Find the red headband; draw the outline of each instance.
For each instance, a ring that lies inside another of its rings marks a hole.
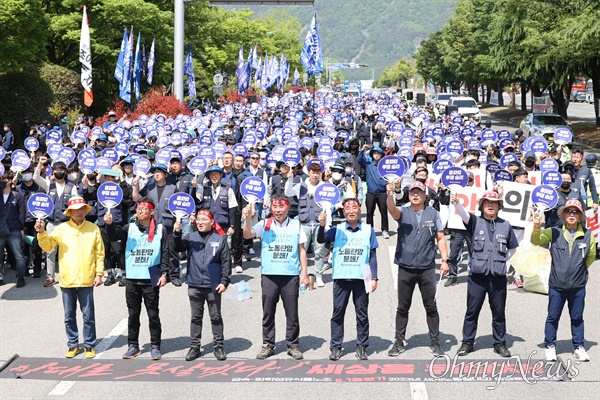
[[[276,199],[274,200],[272,200],[271,204],[278,205],[290,205],[290,201],[286,199],[279,199],[281,200]]]
[[[224,236],[225,234],[224,230],[222,228],[214,219],[213,215],[207,210],[201,210],[199,211],[198,211],[197,215],[203,215],[209,218],[209,219],[213,220],[212,227],[212,232],[214,232],[220,235],[220,236]]]
[[[349,200],[343,204],[343,207],[346,208],[350,206],[355,206],[359,208],[360,208],[360,203],[358,201],[354,200]]]
[[[214,219],[213,215],[207,210],[199,210],[197,214],[198,215],[203,215],[209,218],[210,219]]]
[[[145,207],[154,211],[155,207],[152,203],[146,202],[140,202],[136,205],[139,206]]]

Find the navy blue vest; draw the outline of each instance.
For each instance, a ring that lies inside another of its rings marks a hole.
[[[185,282],[190,286],[204,288],[211,287],[214,291],[221,282],[222,276],[222,266],[221,253],[223,246],[227,246],[227,236],[222,236],[216,233],[212,233],[204,240],[199,232],[196,231],[189,234],[188,238],[189,242],[189,246],[187,251],[188,259],[188,268]]]
[[[470,274],[482,274],[496,276],[501,276],[506,275],[507,271],[506,264],[507,246],[510,235],[512,229],[509,223],[501,218],[497,218],[494,222],[495,226],[493,234],[493,240],[490,240],[487,223],[485,219],[481,217],[477,217],[475,227],[473,232],[471,232],[472,238],[472,245]]]
[[[549,281],[549,286],[555,289],[564,290],[579,289],[585,287],[588,279],[588,269],[586,263],[586,258],[590,249],[590,241],[591,231],[583,228],[584,234],[576,237],[570,252],[569,245],[563,234],[562,228],[552,228],[552,242],[550,248],[551,259],[552,259]]]
[[[225,228],[230,226],[231,224],[229,220],[229,211],[228,194],[229,186],[220,185],[219,192],[216,200],[213,199],[212,190],[212,186],[203,186],[203,197],[201,203],[201,207],[204,208],[209,209],[213,215],[215,221]]]
[[[155,181],[150,181],[147,186],[147,195],[157,204],[154,214],[155,219],[157,224],[161,224],[168,228],[172,227],[175,221],[175,218],[168,208],[169,199],[177,190],[175,185],[167,183],[164,187],[162,194],[162,198],[158,199],[158,193],[156,183]]]
[[[423,210],[420,222],[418,222],[414,211],[408,207],[403,207],[399,222],[397,244],[394,263],[402,267],[414,269],[427,269],[435,267],[435,255],[436,253],[435,242],[437,234],[437,224],[438,212],[431,207],[427,207]]]
[[[299,221],[303,224],[318,224],[318,217],[322,210],[322,209],[316,202],[313,194],[309,195],[307,185],[306,183],[301,183],[298,204],[298,215]]]
[[[52,198],[54,204],[54,208],[52,214],[47,217],[48,221],[57,223],[62,222],[68,221],[70,217],[63,214],[68,206],[68,201],[71,196],[74,185],[70,182],[66,182],[62,195],[59,198],[57,191],[56,182],[52,181],[50,184],[48,192],[48,196]]]

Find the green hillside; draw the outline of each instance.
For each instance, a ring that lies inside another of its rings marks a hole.
[[[344,76],[349,79],[370,79],[373,69],[376,78],[387,67],[403,57],[409,57],[423,39],[433,32],[441,29],[448,18],[453,14],[457,0],[316,0],[314,9],[317,13],[320,33],[323,46],[324,57],[340,62],[356,62],[370,66],[359,70],[343,70]],[[313,8],[309,6],[264,6],[249,7],[259,16],[268,14],[274,9],[283,9],[300,20],[304,27],[303,38],[313,13]]]

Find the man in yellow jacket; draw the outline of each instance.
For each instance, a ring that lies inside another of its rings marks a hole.
[[[48,252],[57,246],[60,269],[60,284],[65,316],[65,326],[68,342],[67,358],[73,358],[82,351],[79,345],[79,337],[76,317],[77,301],[79,301],[83,314],[84,330],[83,334],[86,359],[95,357],[96,336],[93,291],[93,287],[101,285],[104,271],[104,247],[99,228],[94,224],[85,220],[86,213],[91,212],[91,208],[82,197],[74,196],[68,202],[68,207],[64,213],[71,219],[61,224],[50,233],[45,232],[45,224],[43,220],[38,220],[35,225],[38,242],[43,251]]]

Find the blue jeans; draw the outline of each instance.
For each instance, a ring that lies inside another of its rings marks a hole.
[[[585,288],[569,290],[557,290],[553,288],[549,288],[548,309],[548,313],[545,325],[545,338],[544,342],[546,347],[556,344],[557,338],[557,331],[560,318],[565,302],[568,302],[568,306],[571,322],[572,342],[575,349],[584,345],[584,325],[583,314],[585,303],[585,298],[586,292]]]
[[[61,288],[65,320],[65,327],[68,340],[68,347],[72,348],[79,345],[79,338],[76,315],[77,301],[79,301],[80,307],[83,317],[84,331],[83,329],[84,343],[84,347],[95,347],[96,341],[95,316],[94,309],[93,287],[79,287],[77,288]]]
[[[315,256],[314,258],[316,274],[317,276],[321,276],[323,272],[324,266],[324,261],[325,243],[317,243],[317,235],[318,229],[320,225],[318,223],[311,225],[306,225],[302,224],[302,227],[305,233],[307,242],[305,243],[305,247],[307,250],[312,242],[313,251]]]
[[[18,277],[24,277],[26,273],[26,263],[22,248],[23,242],[20,231],[18,230],[11,230],[8,236],[0,237],[0,279],[3,279],[4,273],[4,248],[7,243],[15,258],[17,274]]]

